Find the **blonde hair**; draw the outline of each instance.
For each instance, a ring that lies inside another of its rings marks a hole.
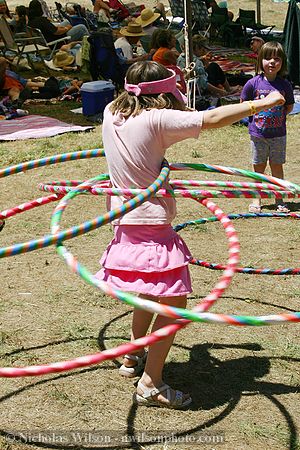
[[[263,59],[268,59],[274,56],[278,57],[282,60],[282,64],[281,68],[277,74],[280,77],[284,77],[287,73],[287,57],[284,50],[282,45],[278,42],[272,41],[264,44],[261,48],[258,54],[256,69],[256,73],[263,73]]]
[[[110,111],[114,114],[120,111],[126,119],[130,116],[138,116],[143,110],[158,109],[167,109],[186,110],[185,104],[181,102],[171,93],[151,94],[146,94],[137,96],[133,93],[125,91],[117,98],[113,101],[110,107]],[[126,74],[126,79],[127,83],[136,85],[142,82],[156,81],[170,77],[170,73],[167,68],[158,63],[151,61],[135,62],[128,70]]]

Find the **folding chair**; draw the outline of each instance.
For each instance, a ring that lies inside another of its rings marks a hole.
[[[107,30],[92,32],[91,34],[87,39],[90,44],[90,72],[93,80],[97,80],[100,78],[107,80],[111,80],[116,85],[117,91],[124,85],[125,74],[128,67],[129,66],[121,64],[115,48],[113,39],[112,32]]]
[[[247,10],[239,9],[239,16],[237,20],[238,20],[243,28],[244,34],[246,38],[248,34],[252,35],[255,34],[267,36],[272,30],[275,26],[276,25],[266,25],[259,23],[256,22],[256,17],[255,10]],[[264,34],[261,30],[265,30]]]
[[[47,53],[46,58],[44,55],[44,59],[48,61],[52,59],[54,54],[59,48],[61,45],[67,43],[72,38],[69,36],[63,37],[53,41],[49,42],[47,42],[41,30],[40,29],[27,26],[28,39],[38,43],[40,45],[41,45],[47,49]]]
[[[227,8],[218,8],[214,10],[213,10],[210,17],[210,37],[212,37],[216,39],[222,35],[222,30],[229,20],[228,16],[228,12]]]
[[[209,25],[209,21],[208,12],[205,3],[200,0],[191,0],[192,18],[192,29],[196,32],[203,32],[206,34]],[[169,27],[171,27],[175,21],[176,18],[180,18],[182,19],[179,23],[179,27],[182,28],[184,21],[184,7],[183,0],[169,0],[170,9],[171,9],[172,18]],[[178,20],[175,22],[178,23]]]
[[[64,9],[61,4],[55,1],[56,6],[59,16],[59,20],[67,19],[73,27],[74,26],[80,24],[84,24],[89,31],[97,31],[97,21],[95,16],[92,12],[87,12],[77,3],[70,2],[66,3]]]
[[[184,21],[184,14],[183,3],[177,0],[169,0],[169,4],[171,13],[171,19],[169,16],[168,18],[170,21],[168,28],[174,28],[174,26],[177,28],[181,29],[183,27]]]
[[[33,38],[30,38],[23,33],[14,36],[5,18],[2,16],[0,19],[0,33],[4,46],[2,50],[4,57],[8,51],[9,51],[15,54],[17,58],[17,65],[19,64],[20,60],[23,55],[27,58],[28,62],[34,71],[34,66],[32,61],[31,56],[34,55],[38,56],[44,62],[43,56],[41,54],[42,51],[48,51],[50,47],[43,45],[39,44],[38,41]]]

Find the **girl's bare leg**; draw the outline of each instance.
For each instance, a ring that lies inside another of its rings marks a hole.
[[[147,388],[158,388],[164,384],[162,377],[162,373],[166,358],[168,354],[174,339],[174,334],[150,346],[145,369],[140,381]],[[165,297],[161,299],[161,302],[168,305],[184,308],[186,307],[186,296],[178,296],[174,297]],[[176,319],[166,317],[158,315],[154,322],[151,332],[153,332],[161,328],[174,323]],[[162,402],[168,402],[164,396],[164,392],[163,392],[153,397]],[[144,394],[139,387],[137,389],[137,393],[141,395]],[[189,398],[189,394],[184,394],[183,399]]]
[[[255,164],[254,163],[253,168],[256,173],[261,173],[262,175],[265,171],[266,167],[266,163],[258,163],[260,164]],[[260,208],[261,204],[261,198],[254,198],[252,202],[251,203],[256,206]]]
[[[131,337],[131,341],[137,339],[146,335],[152,320],[153,314],[148,312],[141,309],[135,308],[133,313],[132,326]],[[132,367],[136,365],[136,362],[131,360],[127,358],[124,358],[124,365],[127,367]],[[158,301],[158,298],[151,296],[144,295],[140,295],[141,298],[150,299],[148,300]],[[141,350],[131,353],[137,356],[144,356],[144,351],[142,348]]]
[[[272,176],[273,176],[280,179],[284,179],[284,176],[283,165],[278,163],[269,162],[271,170]],[[285,203],[283,198],[279,199],[276,199],[275,202],[277,207],[280,205],[287,209],[282,211],[283,212],[289,212],[289,210],[286,204]]]

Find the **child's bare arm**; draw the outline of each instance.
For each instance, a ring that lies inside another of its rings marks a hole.
[[[252,115],[265,109],[269,109],[275,106],[279,105],[283,105],[285,101],[284,97],[277,91],[273,91],[267,96],[259,100],[247,101],[237,104],[223,106],[212,110],[204,111],[202,128],[204,129],[224,127],[238,121],[247,116]]]

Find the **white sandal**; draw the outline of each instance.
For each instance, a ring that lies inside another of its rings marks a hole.
[[[287,205],[285,203],[281,203],[276,205],[277,207],[276,212],[281,213],[285,213],[287,214],[291,212]]]
[[[132,378],[133,378],[139,375],[144,369],[147,357],[147,353],[146,351],[142,357],[140,357],[135,355],[129,354],[124,355],[124,358],[126,358],[130,360],[137,362],[134,366],[130,367],[126,367],[123,363],[119,369],[119,374],[125,377]]]
[[[133,402],[138,405],[143,406],[156,406],[171,409],[183,409],[190,405],[193,399],[189,396],[188,398],[184,399],[184,393],[177,390],[173,390],[168,384],[164,384],[158,388],[148,388],[139,381],[138,386],[143,393],[142,395],[135,393],[133,395]],[[167,393],[165,396],[168,402],[163,402],[153,398],[156,395],[163,392]],[[172,400],[172,395],[171,391],[175,391],[175,396]]]

